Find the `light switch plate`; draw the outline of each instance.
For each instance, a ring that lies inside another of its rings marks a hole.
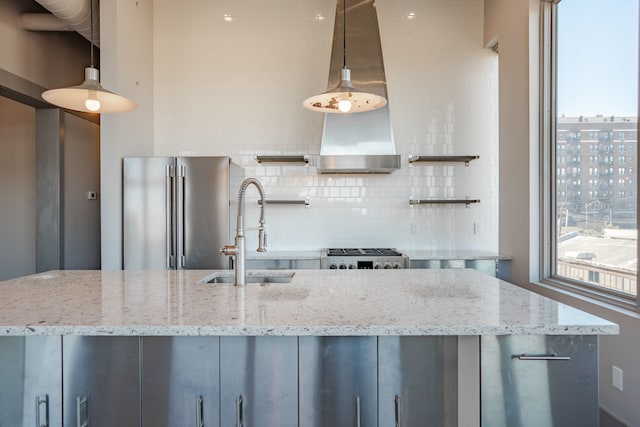
[[[623,391],[623,370],[620,368],[614,365],[612,365],[612,383],[613,387],[621,391]]]

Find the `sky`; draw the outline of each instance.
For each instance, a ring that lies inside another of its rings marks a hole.
[[[638,23],[639,19],[638,0],[561,0],[558,6],[558,114],[568,116],[593,116],[600,114],[607,116],[638,116]]]

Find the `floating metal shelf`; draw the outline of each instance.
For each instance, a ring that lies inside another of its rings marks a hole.
[[[260,155],[255,157],[255,158],[258,163],[304,163],[305,165],[309,164],[309,155]]]
[[[266,199],[264,204],[283,205],[304,205],[306,209],[310,206],[309,199]],[[258,200],[258,204],[262,204],[261,200]]]
[[[417,156],[410,155],[407,161],[411,164],[417,162],[444,162],[451,163],[460,162],[464,162],[467,167],[470,161],[474,160],[479,159],[480,155],[453,155],[431,156],[425,156],[415,155]]]
[[[480,203],[480,199],[410,199],[409,202],[410,205],[433,204],[464,204],[467,208],[471,204]]]

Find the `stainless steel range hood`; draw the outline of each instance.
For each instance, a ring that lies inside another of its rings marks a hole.
[[[373,111],[351,114],[325,114],[320,154],[316,170],[321,173],[389,173],[400,168],[400,156],[396,155],[388,103],[383,107]],[[346,50],[346,62],[351,71],[352,82],[356,87],[388,98],[378,23],[374,0],[347,0]],[[337,0],[336,15],[328,87],[333,87],[339,83],[343,64],[343,35],[342,0]]]

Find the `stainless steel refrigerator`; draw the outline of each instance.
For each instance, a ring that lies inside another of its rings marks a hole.
[[[128,157],[123,160],[123,251],[125,269],[226,269],[230,267],[228,257],[218,253],[221,247],[232,242],[235,231],[235,195],[244,177],[244,171],[228,157]]]

